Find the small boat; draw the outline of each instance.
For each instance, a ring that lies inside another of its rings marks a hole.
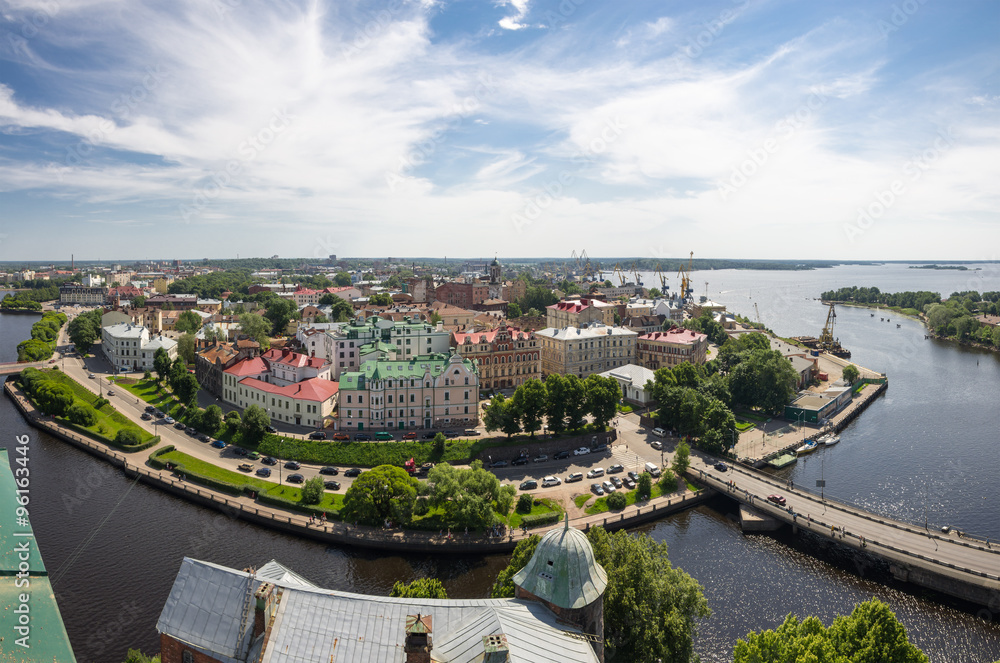
[[[873,313],[871,313],[870,316],[873,317],[876,315]]]
[[[819,444],[816,440],[811,440],[797,449],[796,450],[796,455],[804,455],[810,453],[814,451],[818,448]]]
[[[832,434],[825,437],[822,443],[826,446],[832,446],[838,443],[840,439],[839,435]]]
[[[880,317],[880,321],[884,321],[885,320],[884,317]]]
[[[897,323],[897,328],[901,328],[901,324]]]

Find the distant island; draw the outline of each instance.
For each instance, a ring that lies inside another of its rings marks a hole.
[[[913,265],[909,266],[909,269],[922,269],[945,270],[952,270],[967,271],[970,269],[963,265],[946,265],[928,264],[926,265]],[[982,269],[977,267],[972,271],[976,271]]]

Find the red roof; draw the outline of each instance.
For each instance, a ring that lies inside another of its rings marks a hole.
[[[247,377],[240,381],[240,385],[273,394],[287,397],[297,400],[306,400],[320,402],[324,402],[334,396],[339,391],[339,384],[322,378],[313,378],[297,383],[285,386],[279,386],[251,377]]]
[[[268,372],[269,368],[267,363],[261,357],[255,357],[242,360],[224,371],[228,374],[239,376],[258,375],[262,373]]]
[[[569,302],[561,301],[553,305],[548,306],[547,308],[570,313],[579,313],[589,306],[580,302]]]
[[[295,291],[296,294],[316,294],[318,291],[308,288],[302,286],[298,286]]]
[[[689,345],[699,341],[707,339],[707,335],[691,330],[680,328],[675,328],[668,331],[661,331],[639,336],[638,340],[643,341],[666,342]]]
[[[467,333],[457,332],[453,332],[453,336],[458,345],[464,344],[466,338],[471,338],[470,343],[492,343],[496,335],[501,329],[500,327],[489,330]],[[531,332],[525,332],[513,327],[507,327],[505,330],[509,332],[512,339],[527,339],[531,337]]]
[[[330,363],[318,357],[311,357],[305,354],[297,353],[290,349],[272,349],[261,355],[264,359],[274,364],[278,364],[295,368],[310,367],[320,369]]]

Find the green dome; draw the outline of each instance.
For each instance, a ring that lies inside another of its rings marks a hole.
[[[601,597],[607,585],[606,571],[595,561],[592,548],[585,534],[579,530],[569,526],[567,518],[562,527],[551,530],[542,538],[528,564],[512,578],[515,585],[544,601],[565,609],[580,609],[592,603]]]

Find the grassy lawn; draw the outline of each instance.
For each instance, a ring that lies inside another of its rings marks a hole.
[[[608,512],[607,497],[605,496],[597,499],[594,504],[587,508],[585,512],[588,516]],[[660,483],[658,482],[652,484],[651,495],[651,499],[658,498],[665,494]],[[637,490],[630,490],[626,492],[626,506],[634,505],[636,502]],[[665,491],[669,493],[674,491]]]
[[[750,430],[756,427],[756,424],[752,422],[742,422],[737,420],[736,424],[736,428],[738,432],[742,433]]]
[[[295,502],[301,501],[301,489],[264,480],[250,474],[225,469],[179,451],[171,451],[156,457],[161,461],[184,466],[185,470],[191,474],[190,480],[197,482],[197,477],[201,476],[236,487],[248,486],[261,493]],[[339,511],[343,504],[343,495],[326,491],[319,505],[308,505],[313,508]]]
[[[588,502],[593,495],[589,494],[583,494],[575,497],[574,500],[575,505],[579,508],[582,508],[584,504]]]
[[[155,381],[140,380],[132,383],[124,381],[119,381],[116,386],[125,389],[142,400],[156,407],[172,417],[174,412],[179,412],[182,407],[181,403],[174,398],[165,388],[158,391]]]
[[[740,411],[733,414],[742,419],[759,422],[765,422],[769,421],[769,417],[765,415],[747,411]]]
[[[551,513],[562,513],[563,509],[561,505],[553,500],[548,498],[542,498],[540,499],[535,499],[530,514],[522,514],[515,511],[509,516],[508,521],[511,528],[518,529],[521,525],[522,518],[527,515],[536,516]]]
[[[119,431],[123,429],[131,429],[137,431],[143,444],[152,439],[153,435],[139,427],[109,404],[104,404],[100,409],[96,409],[98,420],[93,426],[81,428],[113,440]],[[72,391],[75,399],[93,406],[99,397],[59,370],[43,370],[49,379],[69,387]]]

